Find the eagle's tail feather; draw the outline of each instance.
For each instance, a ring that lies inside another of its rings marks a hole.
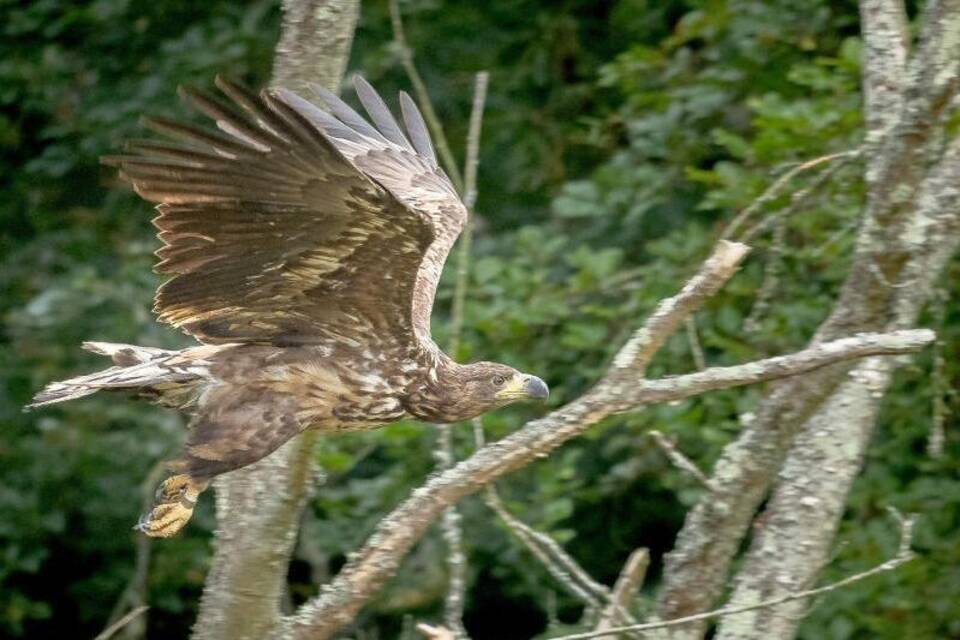
[[[29,409],[83,397],[104,389],[133,390],[148,388],[158,384],[184,382],[195,379],[201,375],[194,367],[180,363],[170,363],[171,356],[176,356],[180,352],[132,345],[98,342],[86,342],[81,346],[89,351],[110,357],[116,365],[101,371],[49,384],[35,396],[25,409]]]

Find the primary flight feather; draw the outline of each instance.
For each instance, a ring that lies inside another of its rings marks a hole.
[[[254,463],[307,428],[333,432],[373,428],[405,417],[444,423],[464,420],[520,399],[547,397],[545,382],[498,363],[458,364],[440,350],[430,336],[430,318],[438,280],[448,253],[467,221],[467,211],[445,173],[438,166],[428,130],[413,100],[401,93],[402,128],[373,87],[359,77],[354,88],[372,124],[328,90],[314,88],[327,110],[284,89],[256,94],[228,79],[216,78],[223,98],[193,89],[181,90],[185,100],[215,122],[218,132],[160,118],[145,118],[145,125],[175,141],[139,140],[128,143],[127,154],[103,158],[146,200],[158,203],[154,224],[163,243],[156,271],[171,276],[157,291],[154,308],[160,320],[182,329],[203,344],[179,351],[97,342],[85,343],[84,348],[112,357],[115,367],[50,385],[34,397],[32,408],[107,390],[132,392],[193,415],[178,474],[161,484],[155,506],[137,526],[148,535],[166,537],[180,530],[192,514],[194,503],[214,476]]]

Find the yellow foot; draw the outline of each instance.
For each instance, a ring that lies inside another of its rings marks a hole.
[[[193,482],[188,474],[179,474],[170,477],[160,484],[155,495],[155,500],[157,504],[162,504],[174,502],[184,495]]]
[[[170,537],[178,533],[191,518],[198,497],[207,484],[198,482],[186,474],[180,474],[169,478],[161,484],[156,493],[156,504],[150,512],[143,515],[138,523],[134,528],[151,537]]]

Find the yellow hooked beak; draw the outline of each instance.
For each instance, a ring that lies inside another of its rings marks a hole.
[[[495,395],[496,399],[511,400],[531,398],[536,399],[544,399],[548,397],[549,393],[549,388],[543,380],[535,376],[520,374],[513,376],[505,382],[503,386]]]

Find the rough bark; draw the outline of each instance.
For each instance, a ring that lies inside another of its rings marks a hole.
[[[317,473],[314,461],[315,435],[308,434],[295,439],[267,458],[256,464],[221,477],[215,483],[218,526],[215,536],[215,550],[192,636],[198,640],[222,640],[263,639],[280,623],[280,601],[285,586],[289,559],[296,537],[301,514]],[[336,91],[345,68],[359,9],[359,0],[284,0],[282,33],[276,52],[272,85],[305,92],[309,83],[319,83]]]
[[[820,327],[814,343],[857,332],[887,329],[911,324],[928,298],[935,280],[957,245],[956,206],[957,150],[951,149],[930,167],[939,152],[943,117],[956,93],[960,3],[952,1],[928,3],[916,54],[906,63],[902,7],[897,0],[864,0],[861,6],[865,42],[864,81],[868,112],[867,206],[852,266],[830,317]],[[730,564],[762,499],[766,496],[798,432],[805,435],[792,446],[797,455],[783,472],[796,480],[798,466],[819,469],[842,466],[845,470],[802,489],[783,479],[784,494],[778,494],[771,508],[801,528],[820,530],[804,545],[780,537],[780,557],[764,551],[773,543],[757,541],[733,602],[753,599],[762,588],[766,598],[814,580],[832,536],[850,480],[855,475],[875,417],[876,407],[890,378],[889,364],[862,363],[851,374],[851,366],[836,367],[777,385],[762,402],[756,417],[723,453],[710,482],[718,489],[689,513],[673,552],[666,557],[665,579],[657,610],[659,619],[675,618],[711,609],[725,585]],[[724,637],[792,637],[798,616],[774,630],[765,625],[724,624]],[[705,627],[701,622],[670,630],[673,639],[701,638]],[[796,567],[796,553],[801,545],[808,554],[802,572],[782,581],[785,566]],[[837,440],[819,439],[827,424]],[[800,517],[812,511],[811,503],[823,509],[817,517]],[[791,512],[785,511],[786,492],[792,495]],[[761,580],[755,568],[763,562],[766,569]],[[789,544],[797,544],[793,554],[783,551]],[[820,451],[810,449],[811,443],[824,443]],[[846,450],[848,437],[857,444]]]
[[[883,397],[891,381],[895,360],[873,358],[862,361],[803,429],[790,450],[764,517],[764,525],[751,545],[729,604],[738,607],[810,587],[830,556],[833,541],[852,484],[861,467],[873,430]],[[920,254],[914,256],[897,285],[889,325],[911,326],[932,294],[935,281],[960,243],[958,188],[960,184],[960,144],[956,143],[926,183],[911,225]],[[808,603],[802,599],[725,618],[716,637],[723,640],[744,640],[770,637],[793,638]]]

